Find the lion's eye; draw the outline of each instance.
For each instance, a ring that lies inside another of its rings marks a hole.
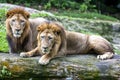
[[[41,39],[44,39],[45,37],[46,36],[41,36]]]
[[[22,25],[23,24],[26,22],[23,20],[20,21]]]
[[[24,23],[26,21],[22,20],[21,19],[21,23]]]
[[[12,22],[15,22],[15,19],[13,19]]]
[[[20,23],[24,28],[25,25],[25,21],[23,20],[21,20]]]

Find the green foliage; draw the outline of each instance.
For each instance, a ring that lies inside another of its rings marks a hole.
[[[4,79],[5,78],[9,78],[12,74],[5,65],[4,67],[3,65],[2,70],[0,70],[0,77]]]
[[[8,52],[8,45],[6,39],[6,35],[5,26],[0,26],[0,51],[4,52]],[[2,31],[1,29],[2,27]],[[4,27],[4,28],[3,29],[3,27]]]
[[[119,49],[115,49],[115,53],[120,54],[120,50]]]
[[[0,0],[0,2],[9,3],[20,5],[27,6],[28,7],[32,7],[30,6],[35,7],[40,5],[41,7],[42,5],[42,9],[48,9],[46,10],[51,9],[67,9],[72,10],[70,9],[74,10],[72,9],[79,10],[82,12],[85,12],[89,10],[92,10],[93,8],[93,11],[96,6],[91,4],[91,2],[90,4],[91,0],[87,0],[79,1],[78,2],[75,0],[17,0],[19,1],[13,0]]]
[[[62,10],[61,12],[61,10],[57,12],[55,11],[56,12],[52,11],[51,13],[53,13],[58,17],[71,18],[71,19],[74,18],[72,19],[79,18],[77,19],[81,18],[86,19],[101,20],[113,21],[117,21],[119,20],[113,17],[108,16],[96,13],[87,12],[85,13],[81,13],[80,11],[76,10],[71,10],[73,11],[70,10],[66,11]],[[34,13],[36,14],[31,14],[32,19],[33,18],[40,17],[46,17],[44,18],[48,17],[49,19],[50,15],[49,14],[43,13],[36,13],[38,14]],[[55,17],[55,16],[54,15],[54,17]]]
[[[35,14],[31,14],[32,19],[33,18],[40,17],[48,17],[50,15],[43,13],[39,13]]]
[[[99,35],[100,37],[100,34],[98,33],[94,33],[88,30],[81,30],[80,33],[91,35]]]
[[[45,5],[45,2],[43,6],[44,6],[44,9],[49,9],[53,8],[62,9],[70,9],[68,10],[72,9],[73,11],[73,9],[78,10],[82,12],[85,12],[91,10],[89,11],[93,11],[94,10],[95,12],[95,7],[97,6],[90,4],[91,0],[84,0],[83,2],[79,3],[73,0],[48,0],[48,1]]]
[[[80,11],[82,12],[86,12],[88,8],[88,6],[84,3],[80,5]]]
[[[84,1],[80,6],[80,10],[81,12],[92,11],[96,11],[95,8],[96,6],[89,3],[93,0],[84,0]]]
[[[90,4],[91,0],[84,0],[83,2],[79,2],[79,3],[73,0],[48,0],[47,2],[43,4],[44,9],[53,9],[51,8],[60,9],[67,9],[72,10],[70,9],[74,10],[72,9],[77,10],[78,10],[82,12],[92,11],[96,11],[95,7],[97,6],[91,4],[91,2]]]
[[[1,22],[3,20],[5,20],[5,15],[7,10],[5,9],[7,8],[0,8],[0,18]]]
[[[0,8],[0,51],[4,52],[8,52],[8,45],[6,39],[6,34],[5,25],[4,25],[6,10],[7,12],[6,8],[2,8],[1,10]]]
[[[66,9],[79,9],[79,6],[80,4],[72,0],[49,0],[45,5],[44,3],[44,7],[45,9],[49,9],[53,7],[53,8]]]

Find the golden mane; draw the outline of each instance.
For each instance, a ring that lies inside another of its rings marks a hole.
[[[42,32],[43,31],[46,29],[49,29],[53,31],[54,32],[59,32],[64,29],[55,22],[50,23],[52,22],[45,22],[43,23],[40,25],[39,26],[37,29],[37,30]]]
[[[7,12],[6,17],[9,18],[13,16],[15,14],[22,14],[27,20],[30,16],[30,14],[22,8],[14,8],[16,9],[12,9]]]
[[[59,49],[61,51],[63,51],[59,53],[63,55],[66,53],[64,52],[66,48],[66,36],[65,29],[62,27],[63,26],[56,22],[49,22],[47,21],[43,23],[37,27],[37,30],[41,32],[45,30],[46,29],[52,30],[54,32],[58,32],[56,33],[60,35],[62,41]],[[62,54],[62,52],[63,52],[63,53]]]

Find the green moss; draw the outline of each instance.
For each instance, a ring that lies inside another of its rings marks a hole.
[[[120,54],[120,50],[119,49],[115,49],[115,53]]]
[[[83,18],[87,19],[100,20],[107,20],[114,21],[118,21],[118,19],[116,19],[116,18],[105,15],[104,15],[97,13],[85,12],[87,13],[82,13],[78,10],[69,10],[67,11],[61,10],[58,12],[53,12],[52,10],[52,14],[53,13],[57,16],[66,16],[76,18]]]
[[[4,79],[5,78],[9,78],[13,75],[12,74],[6,66],[3,66],[1,71],[0,69],[0,78]]]
[[[31,14],[31,18],[44,17],[48,17],[50,16],[46,13],[35,13],[37,14],[33,13],[35,14]]]

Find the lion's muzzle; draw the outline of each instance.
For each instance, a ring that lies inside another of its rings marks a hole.
[[[21,35],[23,31],[20,29],[15,29],[14,34],[13,32],[13,36],[17,38],[21,37]]]
[[[46,53],[48,54],[49,52],[49,48],[47,47],[42,47],[42,49],[41,49],[43,54],[47,54]]]

